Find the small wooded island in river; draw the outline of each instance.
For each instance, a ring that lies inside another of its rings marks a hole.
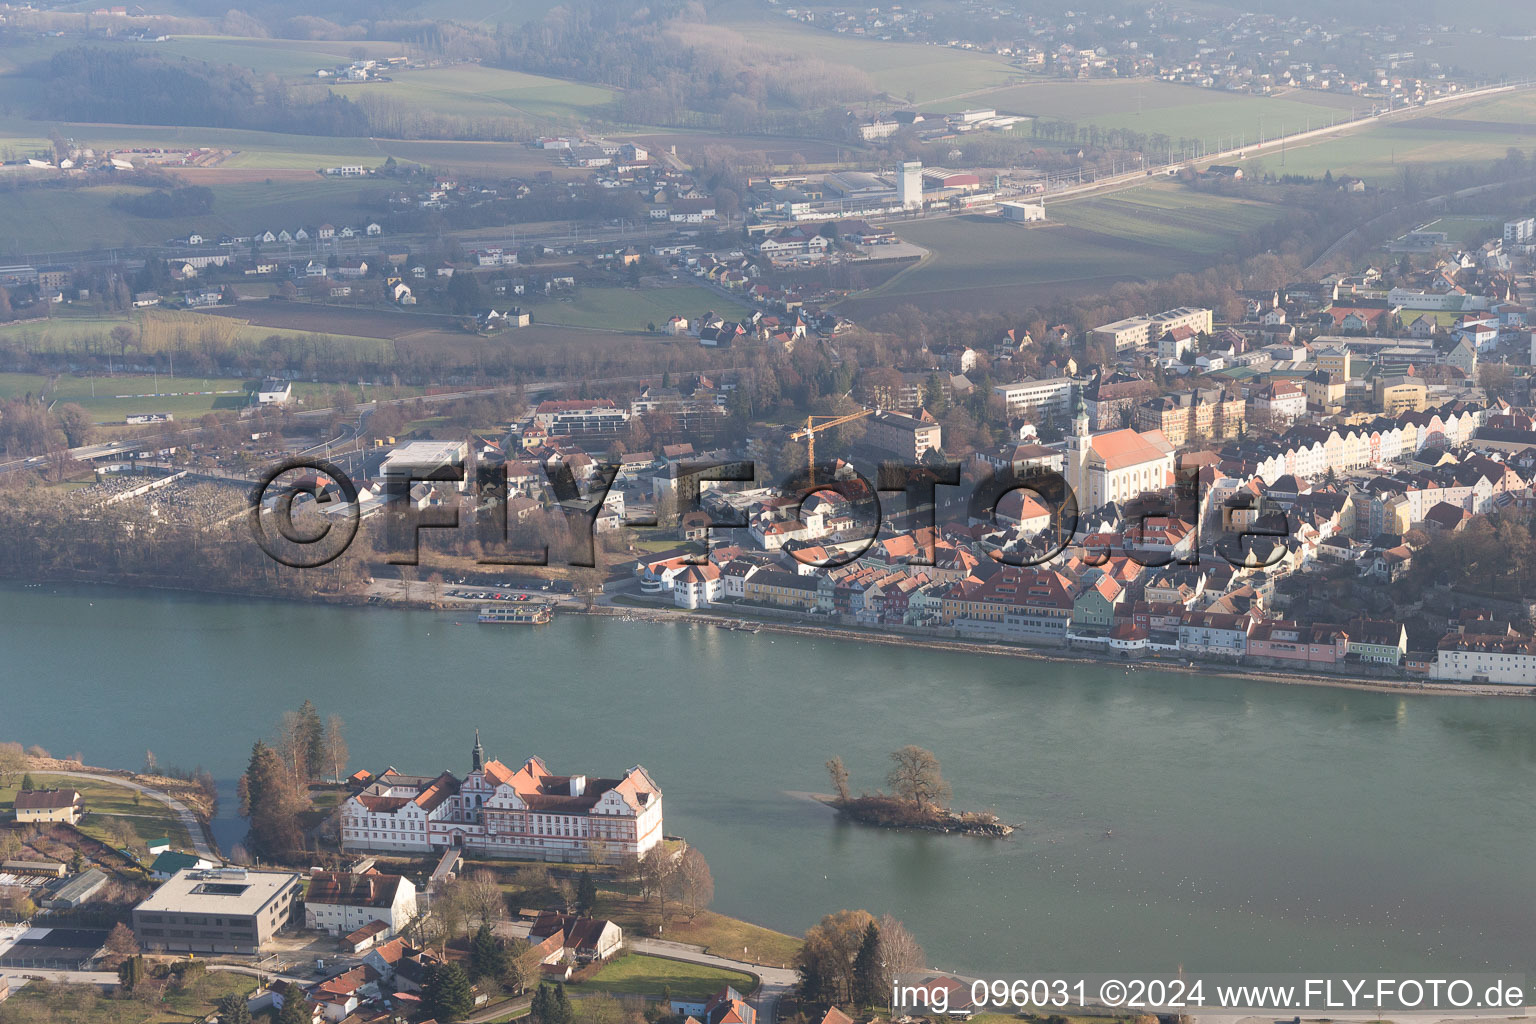
[[[947,807],[952,790],[943,778],[937,757],[929,749],[908,745],[890,753],[891,766],[886,781],[894,792],[852,795],[848,784],[849,774],[840,757],[834,756],[826,764],[835,794],[821,799],[848,820],[873,826],[1003,838],[1011,833],[1014,826],[1003,823],[994,813],[958,812]]]

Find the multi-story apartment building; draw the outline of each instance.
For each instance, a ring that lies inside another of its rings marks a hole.
[[[1169,443],[1175,447],[1183,446],[1192,438],[1233,438],[1241,435],[1246,421],[1244,400],[1240,397],[1230,396],[1219,389],[1209,388],[1177,393],[1152,399],[1136,407],[1133,414],[1133,427],[1139,431],[1161,431]]]
[[[1431,679],[1460,682],[1480,682],[1521,685],[1536,685],[1536,642],[1527,637],[1449,633],[1439,642],[1436,660],[1431,669]]]
[[[1421,378],[1405,376],[1384,376],[1376,378],[1373,389],[1375,401],[1379,410],[1386,416],[1395,416],[1409,412],[1424,412],[1427,402],[1427,385]]]
[[[816,577],[771,569],[763,569],[746,578],[744,585],[744,599],[749,602],[793,608],[804,611],[814,610],[818,602],[818,582]]]
[[[1109,376],[1098,378],[1083,388],[1081,393],[1090,416],[1091,430],[1102,430],[1129,426],[1132,421],[1134,407],[1141,402],[1157,395],[1160,390],[1155,381],[1122,371],[1114,371]]]
[[[1096,328],[1091,332],[1095,337],[1113,342],[1116,351],[1148,345],[1160,339],[1163,334],[1179,328],[1185,328],[1197,334],[1209,334],[1213,328],[1213,314],[1210,309],[1193,307],[1181,307],[1148,316],[1134,316]]]
[[[570,862],[621,862],[645,855],[662,840],[662,792],[642,766],[633,766],[619,778],[553,775],[539,757],[531,757],[515,770],[496,760],[486,761],[477,732],[471,769],[461,781],[449,771],[435,777],[404,776],[389,768],[341,805],[341,837],[343,849],[385,852],[421,852],[445,848],[463,848],[483,855]]]
[[[709,432],[715,428],[724,409],[722,393],[700,388],[690,395],[685,395],[677,388],[656,386],[647,388],[630,403],[630,417],[661,414],[672,417],[677,429],[687,432]]]
[[[540,403],[534,412],[533,422],[552,436],[619,433],[626,429],[630,415],[629,410],[619,408],[609,399],[587,400],[551,400]]]
[[[1307,398],[1304,390],[1288,380],[1276,380],[1254,393],[1250,400],[1252,408],[1248,418],[1255,424],[1266,427],[1283,427],[1306,414]]]
[[[937,397],[946,402],[952,400],[954,383],[949,373],[941,371],[926,372],[900,372],[892,375],[876,377],[868,374],[862,376],[853,393],[854,400],[867,406],[907,413],[915,413]]]
[[[917,417],[888,412],[877,412],[868,418],[864,443],[893,453],[904,459],[920,460],[928,451],[941,449],[941,426],[920,409]]]
[[[1240,658],[1246,653],[1248,636],[1252,632],[1255,620],[1251,615],[1202,612],[1184,612],[1179,629],[1179,646],[1181,651],[1209,656]]]
[[[1004,399],[1009,419],[1023,419],[1036,422],[1055,416],[1066,417],[1070,412],[1074,390],[1074,383],[1069,377],[1025,380],[1009,384],[994,385],[993,393]]]

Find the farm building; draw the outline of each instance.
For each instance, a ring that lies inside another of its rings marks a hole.
[[[1007,221],[1020,222],[1043,222],[1046,218],[1045,209],[1043,203],[1029,203],[1009,201],[1005,201],[998,204],[1002,218]]]

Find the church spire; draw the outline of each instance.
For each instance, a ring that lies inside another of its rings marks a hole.
[[[478,729],[475,729],[475,742],[472,752],[472,771],[479,771],[483,769],[484,751],[480,741]]]

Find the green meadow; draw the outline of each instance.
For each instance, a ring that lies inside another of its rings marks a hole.
[[[113,206],[116,197],[150,191],[136,186],[95,186],[76,188],[34,188],[15,195],[15,200],[0,203],[0,252],[62,251],[125,245],[154,244],[195,231],[214,238],[221,232],[246,236],[270,228],[274,231],[328,223],[361,227],[376,215],[360,204],[364,192],[382,187],[365,179],[317,178],[313,180],[262,181],[212,185],[215,205],[209,214],[176,218],[144,218]]]
[[[900,225],[896,230],[902,238],[931,250],[929,256],[863,296],[921,296],[944,292],[984,293],[1123,277],[1150,278],[1198,268],[1230,247],[1241,234],[1285,216],[1283,202],[1257,197],[1229,197],[1202,193],[1171,183],[1159,183],[1112,195],[1047,203],[1048,224],[1031,229],[984,215],[939,218]]]
[[[878,41],[821,31],[784,20],[761,21],[744,19],[723,23],[743,35],[753,44],[810,57],[817,57],[866,72],[875,88],[889,94],[901,103],[911,94],[911,102],[922,108],[953,101],[957,108],[986,105],[963,97],[969,93],[1003,87],[1023,75],[1003,57],[941,46]]]

